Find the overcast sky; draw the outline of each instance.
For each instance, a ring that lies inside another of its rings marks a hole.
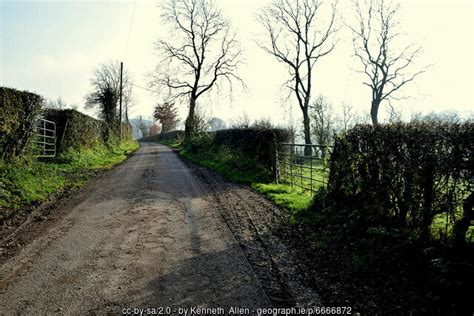
[[[38,93],[49,99],[63,98],[68,104],[77,104],[82,111],[85,96],[90,90],[89,81],[95,68],[101,63],[111,60],[121,60],[132,75],[137,86],[147,87],[147,73],[153,70],[159,60],[153,44],[159,38],[168,39],[170,29],[160,21],[157,1],[10,1],[0,0],[0,85]],[[393,104],[404,113],[455,110],[467,116],[474,110],[473,2],[469,0],[400,0],[401,7],[399,19],[406,43],[416,42],[424,49],[415,65],[420,68],[432,64],[431,68],[403,91],[403,95],[413,97]],[[247,91],[235,91],[232,100],[225,91],[202,100],[200,105],[207,107],[207,114],[229,120],[246,112],[253,120],[264,116],[280,124],[289,118],[288,105],[283,104],[287,93],[282,90],[282,84],[286,79],[286,68],[264,52],[253,41],[263,31],[254,18],[257,11],[270,1],[263,0],[220,0],[216,2],[237,31],[243,49],[246,64],[240,69],[240,74],[248,86]],[[362,112],[369,112],[370,92],[368,87],[362,85],[364,78],[352,70],[358,66],[357,61],[352,57],[351,34],[343,27],[336,35],[340,40],[334,52],[318,61],[315,70],[314,95],[323,94],[338,108],[342,102],[350,104]],[[146,90],[134,88],[136,104],[131,115],[150,117],[154,106],[159,99]],[[347,20],[354,16],[349,0],[339,0],[339,18]],[[299,119],[296,100],[293,96],[289,102],[293,105],[294,119]],[[186,104],[182,104],[179,109],[184,120],[186,111]],[[385,106],[380,112],[383,118],[386,111]]]

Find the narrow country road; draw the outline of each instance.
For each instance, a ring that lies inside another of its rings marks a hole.
[[[121,314],[127,308],[161,307],[175,309],[181,307],[239,307],[253,309],[278,305],[318,304],[318,297],[302,285],[288,268],[278,268],[292,265],[290,253],[265,229],[267,220],[248,213],[268,208],[267,212],[279,212],[273,205],[248,189],[242,189],[210,176],[200,176],[184,163],[166,146],[143,142],[140,149],[128,160],[91,183],[80,198],[60,221],[43,234],[24,247],[20,253],[7,261],[0,267],[0,312],[4,314],[88,314]]]

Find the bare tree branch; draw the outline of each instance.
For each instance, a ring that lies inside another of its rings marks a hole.
[[[95,70],[90,82],[93,89],[86,97],[86,108],[98,108],[100,117],[101,117],[110,129],[116,128],[122,120],[117,113],[117,104],[120,94],[120,63],[116,61],[106,63],[102,64]],[[126,118],[128,115],[127,109],[131,102],[132,94],[131,96],[132,90],[131,91],[132,81],[129,72],[125,69],[123,73],[123,86],[124,98],[126,109]]]
[[[320,12],[323,7],[321,0],[275,0],[256,17],[265,30],[266,39],[257,43],[264,51],[273,56],[280,62],[286,65],[289,72],[289,79],[283,84],[295,95],[303,115],[305,140],[306,144],[311,144],[310,121],[308,112],[312,93],[313,70],[316,62],[322,57],[332,52],[336,44],[332,35],[338,30],[335,26],[336,10],[336,2],[332,3],[329,19],[326,23],[322,22],[323,12]]]
[[[186,135],[188,139],[193,130],[193,126],[196,103],[199,97],[216,87],[221,83],[226,83],[231,89],[234,81],[244,84],[236,72],[241,62],[241,50],[235,34],[231,33],[229,24],[212,0],[169,0],[161,6],[162,12],[162,18],[174,30],[172,42],[160,40],[155,44],[163,59],[156,68],[150,79],[150,86],[160,95],[165,93],[167,102],[173,102],[178,99],[185,97],[189,99],[189,111],[186,123]]]
[[[415,72],[408,70],[421,51],[421,47],[416,47],[412,44],[408,45],[401,49],[396,49],[394,42],[398,41],[400,34],[396,31],[400,23],[396,20],[396,16],[399,9],[399,5],[394,5],[391,1],[379,0],[354,0],[354,4],[357,21],[357,25],[346,25],[353,32],[353,41],[354,55],[361,64],[363,69],[357,72],[365,74],[369,81],[363,83],[371,88],[372,96],[371,109],[370,113],[373,125],[378,123],[378,113],[381,102],[385,100],[389,101],[398,98],[395,94],[408,83],[412,81],[418,76],[426,71],[427,67]]]

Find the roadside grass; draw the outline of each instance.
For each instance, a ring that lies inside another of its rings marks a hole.
[[[254,190],[265,195],[277,205],[286,209],[290,212],[292,222],[296,222],[298,217],[303,216],[305,211],[308,210],[313,200],[314,195],[308,190],[304,190],[295,185],[272,183],[265,171],[257,167],[253,162],[242,159],[225,152],[215,152],[211,150],[201,150],[196,153],[192,153],[179,142],[167,141],[160,142],[178,150],[181,156],[195,163],[213,170],[219,173],[232,182],[249,185]],[[285,180],[296,182],[301,186],[308,187],[312,185],[313,189],[317,191],[327,179],[327,170],[322,166],[315,166],[311,173],[309,169],[295,167],[292,171],[286,170],[286,175]],[[445,215],[441,214],[434,218],[431,228],[432,237],[436,240],[440,240],[450,235],[453,223],[448,222]],[[471,243],[474,242],[474,227],[471,226],[466,236],[467,241]],[[309,178],[313,178],[311,184]]]
[[[293,217],[305,210],[309,207],[312,201],[313,195],[309,191],[305,191],[297,187],[286,184],[277,184],[273,183],[269,184],[261,183],[253,183],[252,186],[253,189],[268,196],[274,203],[287,209],[292,213]]]
[[[317,191],[322,185],[328,181],[329,173],[328,169],[322,164],[314,165],[305,164],[303,165],[299,165],[295,164],[291,169],[286,165],[280,164],[281,168],[281,178],[282,182],[291,183],[298,187],[307,189],[308,191],[310,187],[313,191]]]
[[[32,158],[27,160],[19,161],[10,164],[0,163],[0,207],[12,209],[17,209],[23,206],[32,204],[44,201],[52,194],[60,191],[68,187],[80,187],[84,185],[89,178],[99,170],[108,169],[121,162],[126,159],[129,154],[139,147],[137,142],[129,141],[108,147],[104,145],[98,144],[90,148],[83,148],[76,150],[71,150],[64,153],[55,159],[45,160],[37,160]]]
[[[288,210],[291,216],[290,223],[301,223],[302,231],[305,237],[297,240],[297,244],[301,246],[301,256],[311,258],[311,264],[313,268],[324,272],[321,286],[326,303],[336,305],[343,301],[353,304],[355,310],[371,313],[386,309],[388,314],[431,314],[443,314],[451,309],[460,310],[469,305],[469,289],[468,285],[472,284],[472,249],[474,238],[474,227],[471,226],[466,235],[468,246],[463,254],[451,252],[449,245],[455,220],[443,214],[436,215],[431,225],[431,237],[429,242],[420,241],[417,236],[418,232],[410,228],[401,229],[380,224],[373,225],[367,217],[361,216],[361,206],[346,203],[341,207],[344,201],[338,201],[340,205],[327,203],[327,191],[322,188],[313,195],[294,186],[258,181],[250,174],[249,178],[240,179],[257,191],[266,195],[278,205]],[[183,156],[197,163],[215,170],[233,181],[234,170],[230,171],[228,167],[232,165],[223,154],[210,151],[203,146],[195,148],[194,154],[179,144],[171,144],[173,148],[178,148]],[[307,180],[299,176],[309,177],[307,169],[293,169],[289,180],[300,179],[299,185],[308,185]],[[321,167],[321,174],[310,174],[320,180],[327,180],[327,175]],[[450,216],[458,219],[461,214],[457,213]],[[367,201],[366,208],[374,204]],[[249,170],[255,170],[251,165]]]
[[[435,216],[434,217],[430,227],[431,237],[435,240],[444,242],[448,243],[451,242],[449,236],[453,236],[454,222],[456,221],[450,218],[444,213]],[[466,242],[474,245],[474,226],[470,226],[466,233]],[[462,210],[458,209],[454,215],[457,220],[462,216]]]
[[[232,182],[249,185],[254,190],[265,195],[277,205],[288,210],[292,216],[292,218],[309,207],[312,201],[313,194],[309,191],[291,185],[271,183],[271,177],[265,169],[255,164],[255,162],[244,159],[225,151],[220,151],[204,150],[193,153],[183,146],[183,144],[169,141],[162,141],[161,143],[179,150],[181,156],[195,163],[213,170],[219,173]]]
[[[180,150],[180,155],[189,160],[213,170],[214,170],[221,174],[230,181],[241,184],[247,184],[249,185],[257,181],[264,181],[268,176],[265,171],[251,163],[252,162],[239,159],[234,159],[231,157],[222,157],[222,155],[216,154],[209,152],[192,153],[185,149]]]

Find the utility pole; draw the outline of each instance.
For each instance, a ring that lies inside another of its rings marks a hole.
[[[119,109],[119,117],[120,135],[120,140],[122,140],[122,97],[123,87],[122,83],[123,71],[123,62],[121,62],[120,65],[120,90]]]

